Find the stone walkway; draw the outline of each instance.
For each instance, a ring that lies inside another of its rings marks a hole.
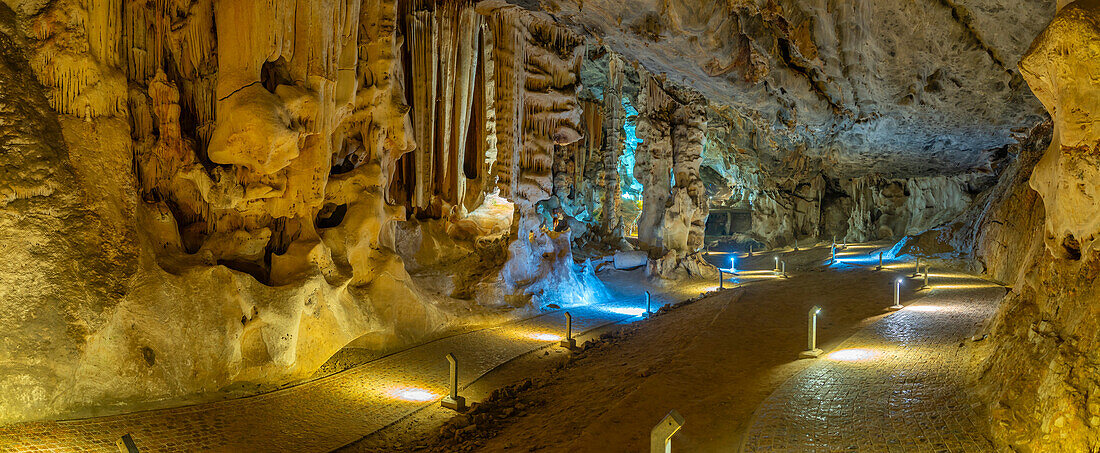
[[[514,357],[554,343],[564,328],[564,312],[558,311],[497,327],[444,338],[378,359],[347,371],[300,385],[252,397],[183,407],[77,420],[18,424],[0,428],[0,452],[38,451],[118,451],[115,443],[123,434],[130,433],[141,452],[212,451],[281,451],[314,452],[330,451],[383,427],[427,404],[433,404],[446,393],[448,366],[444,356],[453,351],[459,361],[460,386],[466,386],[491,369]],[[579,333],[635,317],[612,306],[570,308],[574,331]]]
[[[459,361],[459,384],[463,389],[494,368],[522,354],[557,344],[564,329],[564,309],[492,328],[447,337],[386,356],[357,367],[307,383],[251,397],[181,407],[75,420],[37,422],[0,426],[0,452],[56,451],[61,452],[103,451],[118,452],[117,440],[128,432],[141,452],[223,451],[230,452],[326,452],[341,447],[438,401],[446,392],[448,366],[444,355],[453,352]],[[717,281],[686,283],[663,289],[631,281],[637,278],[620,272],[608,288],[612,301],[590,306],[567,308],[573,317],[574,336],[582,343],[586,334],[607,325],[636,320],[644,310],[643,290],[650,289],[653,294],[652,309],[718,288]],[[763,279],[747,277],[726,279],[728,285]]]
[[[490,370],[522,354],[556,344],[564,326],[564,312],[557,311],[495,327],[439,339],[312,382],[248,398],[87,419],[28,423],[0,427],[0,452],[61,451],[118,451],[116,441],[128,432],[141,452],[209,451],[322,452],[341,447],[438,401],[446,393],[447,353],[452,352],[459,358],[459,385],[465,388]],[[989,448],[966,398],[958,393],[966,358],[954,355],[957,344],[991,314],[1004,289],[942,283],[917,305],[881,320],[842,345],[848,352],[821,361],[782,386],[757,412],[757,418],[746,437],[745,450],[785,450],[978,451]],[[662,290],[635,282],[627,273],[610,275],[612,303],[570,308],[578,337],[609,324],[635,320],[643,307],[642,291],[649,289],[654,293],[653,308],[718,288],[716,281],[681,284]],[[737,278],[726,275],[728,286],[778,278],[768,270],[742,272]]]
[[[974,403],[966,392],[966,373],[970,366],[966,342],[994,312],[1005,293],[1004,288],[983,281],[933,272],[933,288],[902,310],[876,322],[850,338],[810,367],[783,384],[759,407],[743,439],[742,451],[981,452],[994,450],[986,435],[987,423],[974,408]]]

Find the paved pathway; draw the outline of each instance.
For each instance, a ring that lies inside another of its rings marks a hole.
[[[520,355],[557,343],[564,330],[564,311],[557,311],[491,328],[457,335],[420,345],[308,383],[252,397],[173,408],[75,420],[37,422],[0,426],[0,452],[55,451],[59,452],[104,451],[118,452],[116,441],[128,432],[141,452],[219,451],[244,452],[326,452],[347,444],[388,425],[417,410],[438,401],[446,392],[448,366],[444,355],[453,351],[459,361],[459,383],[464,388],[492,369]],[[652,309],[718,288],[716,282],[698,282],[659,289],[632,281],[628,274],[618,274],[609,291],[612,301],[590,306],[569,308],[576,336],[609,324],[636,320],[644,308],[643,291],[649,288],[653,294]],[[727,285],[764,279],[762,277],[727,278]]]
[[[981,419],[965,389],[970,356],[959,343],[966,342],[993,313],[1006,292],[1003,288],[983,281],[933,272],[931,290],[902,310],[876,322],[850,338],[810,367],[783,384],[758,409],[743,439],[742,451],[980,452],[992,451],[993,447],[985,434],[988,422]]]
[[[0,427],[0,452],[49,451],[118,451],[115,443],[123,434],[130,433],[141,452],[206,451],[320,452],[333,450],[386,426],[427,405],[436,404],[446,391],[447,364],[443,355],[454,351],[460,362],[459,384],[464,388],[495,367],[522,354],[554,344],[564,325],[563,313],[558,311],[492,328],[456,335],[417,346],[316,381],[252,397],[183,407],[77,420],[25,423]],[[768,400],[751,432],[749,450],[766,449],[782,445],[799,451],[837,444],[838,436],[821,434],[858,426],[867,432],[880,428],[906,447],[913,430],[903,437],[895,424],[915,423],[937,434],[938,407],[918,402],[931,401],[949,409],[951,433],[960,437],[978,432],[970,422],[968,407],[953,392],[958,383],[949,347],[959,341],[940,341],[966,334],[971,326],[945,321],[937,316],[982,320],[993,309],[992,297],[973,299],[951,297],[935,303],[944,307],[940,312],[903,311],[875,325],[878,333],[857,335],[844,346],[872,348],[880,356],[867,362],[837,363],[825,360],[793,379]],[[654,290],[654,308],[717,288],[717,282],[699,282],[672,286],[664,293],[646,285],[631,284],[629,278],[620,273],[610,293],[615,303],[571,308],[575,332],[591,331],[603,325],[631,320],[641,311],[643,289]],[[778,277],[767,271],[747,271],[726,280],[728,286]],[[979,438],[955,438],[964,446],[982,445]],[[851,404],[856,395],[872,395],[871,403]],[[1002,290],[963,289],[955,295]],[[911,366],[922,359],[928,365],[918,370]],[[930,337],[923,332],[930,328],[941,333]],[[813,393],[817,397],[806,399],[795,397]],[[897,407],[896,416],[885,407]],[[897,349],[897,340],[908,349]]]

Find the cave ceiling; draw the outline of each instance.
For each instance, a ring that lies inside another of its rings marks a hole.
[[[782,155],[799,152],[815,160],[834,177],[952,174],[988,170],[990,150],[1015,142],[1014,135],[1044,119],[1046,114],[1021,77],[1017,65],[1029,44],[1055,13],[1053,0],[920,0],[916,1],[742,0],[585,0],[581,1],[513,0],[524,8],[537,8],[639,64],[640,68],[672,83],[691,87],[706,96],[713,107],[711,127],[726,127],[729,152],[754,154],[778,163],[791,160]],[[599,77],[585,77],[586,85],[599,89]]]

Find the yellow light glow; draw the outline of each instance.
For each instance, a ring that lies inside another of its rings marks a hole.
[[[870,360],[875,358],[880,354],[877,352],[869,349],[854,348],[850,349],[845,349],[832,352],[826,357],[831,360],[852,362]]]
[[[935,289],[969,289],[992,288],[1003,288],[1003,286],[991,283],[973,283],[971,284],[965,284],[943,285],[930,285],[930,288]]]
[[[422,402],[431,401],[437,399],[439,396],[427,390],[415,388],[400,388],[390,393],[392,397],[407,401]]]
[[[541,341],[545,341],[554,342],[559,341],[563,338],[559,335],[543,333],[533,334],[529,335],[530,338]]]
[[[906,306],[905,310],[921,312],[934,312],[943,310],[943,307],[933,306]]]

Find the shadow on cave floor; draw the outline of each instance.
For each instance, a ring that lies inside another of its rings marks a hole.
[[[771,251],[745,261],[746,275],[769,275],[776,254],[788,261],[789,279],[774,278],[712,295],[654,317],[650,320],[612,328],[583,352],[571,355],[558,350],[526,354],[488,373],[465,390],[470,400],[487,401],[484,414],[455,418],[452,412],[432,406],[347,447],[343,451],[611,451],[638,451],[647,449],[649,428],[674,408],[688,421],[672,441],[676,451],[736,451],[751,423],[777,419],[768,408],[785,408],[782,390],[821,385],[833,399],[802,399],[803,407],[791,404],[808,420],[827,420],[831,431],[847,433],[846,444],[834,437],[806,447],[827,450],[891,451],[891,446],[871,441],[882,429],[871,429],[883,416],[859,411],[865,394],[879,398],[869,406],[882,403],[899,409],[894,421],[920,419],[909,431],[892,425],[894,439],[905,438],[900,447],[932,448],[940,443],[937,428],[944,427],[944,438],[965,423],[970,437],[944,445],[948,448],[979,445],[985,438],[984,418],[969,411],[954,424],[936,424],[938,409],[928,409],[929,401],[958,403],[982,343],[958,340],[971,337],[1005,294],[1004,288],[967,274],[943,270],[931,272],[930,289],[919,290],[922,279],[909,277],[914,263],[908,256],[884,260],[884,270],[876,271],[878,251],[889,252],[891,243],[854,245],[838,252],[839,263],[828,265],[828,246],[796,252]],[[882,335],[913,331],[940,324],[917,347],[935,346],[938,350],[920,349],[903,359],[883,360],[880,368],[904,379],[858,380],[859,374],[818,374],[822,368],[847,366],[864,359],[851,350],[888,351]],[[839,354],[816,360],[798,360],[798,353],[806,348],[806,312],[814,304],[823,308],[818,325],[818,347]],[[888,310],[897,278],[903,278],[900,299],[908,308],[896,313]],[[793,423],[790,434],[818,440],[817,432]],[[926,365],[924,359],[938,363],[931,374],[912,373]],[[846,409],[858,415],[859,421],[836,416]],[[962,301],[980,308],[970,311],[956,311]],[[493,391],[510,387],[515,393],[508,398]],[[884,385],[897,382],[896,393],[883,392]],[[647,285],[627,289],[632,295],[644,291]],[[951,403],[942,408],[948,412],[964,406]],[[811,406],[806,401],[823,401],[822,407]],[[621,276],[600,275],[610,281]],[[515,387],[528,379],[532,384]]]
[[[892,260],[881,273],[866,266],[839,263],[826,268],[827,252],[814,249],[785,255],[791,278],[782,278],[765,268],[774,256],[766,254],[745,261],[744,275],[728,276],[727,285],[753,281],[735,289],[711,293],[718,282],[651,282],[640,271],[606,271],[598,274],[617,303],[571,308],[578,343],[594,339],[574,355],[556,346],[565,320],[560,311],[429,342],[314,381],[253,397],[90,419],[19,424],[0,428],[0,451],[14,445],[33,446],[49,431],[49,442],[102,450],[113,445],[120,433],[130,433],[142,451],[155,451],[173,441],[182,450],[245,451],[326,451],[343,446],[349,451],[459,450],[500,451],[519,445],[554,451],[559,440],[570,439],[562,448],[589,451],[643,450],[649,425],[673,407],[691,420],[675,441],[685,449],[706,451],[738,444],[755,408],[787,379],[813,367],[808,361],[794,359],[805,344],[805,311],[813,303],[825,308],[819,326],[819,346],[830,351],[866,326],[882,324],[892,292],[893,283],[908,263]],[[445,428],[453,412],[441,409],[437,402],[446,392],[446,352],[458,355],[461,393],[471,401],[486,401],[493,390],[525,378],[536,381],[521,397],[530,404],[456,435]],[[922,295],[912,283],[902,290],[903,301],[935,305],[937,293],[965,287],[968,276],[934,272],[936,289]],[[647,322],[636,322],[646,289],[653,293],[655,305],[705,293],[709,295],[659,312]]]

